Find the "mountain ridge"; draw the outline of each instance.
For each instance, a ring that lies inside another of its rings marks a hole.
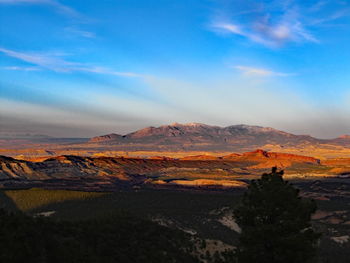
[[[107,145],[118,145],[123,148],[122,146],[136,148],[142,150],[146,149],[149,150],[151,145],[155,148],[161,148],[169,150],[186,150],[190,149],[211,151],[214,150],[222,150],[235,151],[240,147],[247,149],[261,148],[268,144],[294,146],[302,144],[317,144],[327,142],[327,140],[319,139],[313,137],[309,135],[297,135],[269,127],[256,126],[240,124],[223,127],[210,125],[199,123],[186,123],[188,124],[172,123],[174,124],[164,125],[157,127],[150,126],[124,135],[113,133],[91,138],[88,143]],[[341,143],[341,139],[335,139],[334,143]]]
[[[105,136],[118,137],[133,137],[137,134],[145,134],[150,133],[155,131],[176,130],[183,130],[187,131],[194,130],[200,131],[201,130],[214,130],[219,131],[246,130],[252,133],[257,133],[261,132],[263,133],[274,132],[279,134],[283,134],[289,136],[308,137],[320,140],[328,140],[326,139],[320,139],[306,134],[298,135],[280,130],[271,127],[267,127],[256,125],[252,125],[240,124],[225,126],[224,127],[215,125],[209,125],[201,123],[188,123],[182,124],[177,122],[166,125],[162,125],[157,127],[153,126],[148,126],[129,133],[123,135],[116,133],[111,133],[103,135],[93,137],[89,140],[96,138]],[[342,138],[349,138],[350,135],[345,134],[333,139]]]

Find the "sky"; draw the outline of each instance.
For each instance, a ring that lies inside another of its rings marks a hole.
[[[43,134],[59,137],[89,137],[113,132],[123,134],[148,126],[157,126],[176,122],[183,123],[196,122],[222,126],[241,124],[267,126],[297,134],[308,134],[321,138],[331,138],[350,133],[350,0],[284,0],[272,1],[238,0],[161,0],[83,0],[0,0],[0,133],[22,133]]]

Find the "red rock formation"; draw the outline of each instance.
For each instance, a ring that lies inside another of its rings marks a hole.
[[[261,149],[256,150],[251,152],[247,152],[242,154],[232,154],[222,157],[222,160],[251,162],[257,163],[251,167],[256,168],[266,168],[270,167],[275,166],[282,168],[291,166],[294,163],[303,163],[319,165],[321,161],[316,158],[286,153],[268,152]]]
[[[233,160],[238,159],[236,158],[241,156],[241,154],[233,153],[222,157],[220,157],[224,160]]]
[[[310,163],[315,164],[320,164],[320,160],[313,157],[311,157],[299,155],[285,153],[269,152],[259,149],[252,152],[243,153],[242,156],[243,157],[254,159],[258,158],[265,159],[286,160],[292,162]]]
[[[222,157],[217,157],[209,155],[197,155],[195,156],[186,156],[179,159],[182,160],[220,160],[221,158]]]

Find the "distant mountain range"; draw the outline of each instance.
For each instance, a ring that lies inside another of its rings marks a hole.
[[[277,145],[281,147],[301,147],[307,145],[314,145],[314,146],[327,144],[346,147],[350,147],[350,135],[344,135],[334,139],[320,139],[307,135],[296,135],[275,129],[266,127],[243,125],[234,125],[226,127],[212,126],[199,123],[195,123],[183,124],[176,123],[169,125],[165,125],[158,127],[149,127],[124,135],[117,134],[113,133],[101,136],[94,137],[89,140],[88,144],[108,145],[120,146],[117,148],[133,150],[165,150],[169,151],[184,150],[219,151],[236,151],[260,148],[266,145]]]
[[[36,157],[65,155],[98,156],[133,156],[146,157],[158,155],[163,156],[185,156],[191,152],[200,154],[211,153],[240,153],[252,151],[256,149],[263,149],[269,151],[297,154],[309,156],[330,158],[341,157],[350,157],[350,135],[345,135],[332,139],[321,139],[306,135],[296,135],[268,127],[244,125],[234,125],[226,127],[213,126],[197,123],[182,124],[175,123],[158,127],[148,127],[123,135],[114,133],[90,138],[59,138],[40,136],[34,136],[26,138],[0,138],[0,155],[19,157]]]

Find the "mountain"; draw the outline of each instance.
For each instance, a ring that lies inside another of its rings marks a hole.
[[[242,149],[246,149],[259,148],[267,144],[280,145],[289,147],[304,144],[315,144],[322,143],[326,140],[317,139],[307,135],[296,135],[267,127],[243,125],[234,125],[226,127],[212,126],[199,123],[195,123],[183,124],[176,123],[169,125],[165,125],[158,127],[148,127],[122,136],[117,134],[111,134],[90,138],[89,143],[109,145],[119,145],[119,149],[142,150],[148,150],[152,149],[157,150],[161,149],[166,150],[195,150],[210,151],[214,150],[221,151],[236,151]]]
[[[270,151],[289,153],[327,158],[350,157],[350,135],[344,135],[334,139],[320,139],[305,135],[297,135],[268,127],[244,125],[233,125],[225,127],[214,126],[198,123],[192,123],[184,124],[174,123],[157,127],[148,127],[124,135],[112,133],[87,139],[81,138],[52,138],[38,141],[16,140],[0,140],[0,154],[21,159],[32,160],[43,157],[65,155],[94,156],[128,156],[145,157],[166,155],[170,157],[176,157],[194,154],[223,153],[234,152],[239,153],[248,152],[258,148]]]

